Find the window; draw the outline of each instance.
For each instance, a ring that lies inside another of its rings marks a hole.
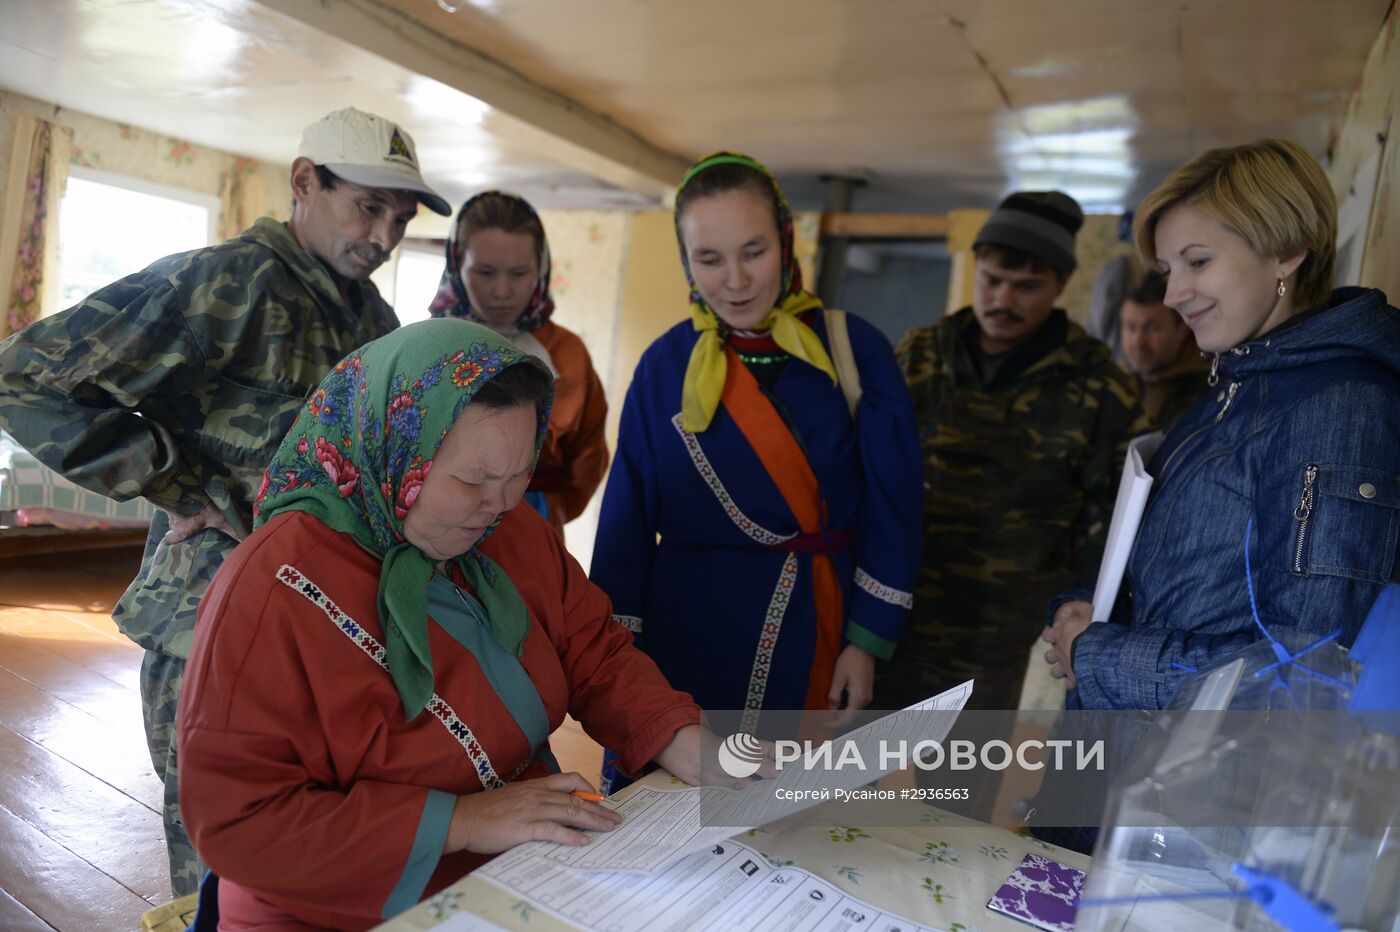
[[[59,308],[68,308],[101,287],[145,267],[161,257],[209,245],[214,240],[214,222],[217,215],[217,198],[149,183],[109,173],[73,167],[61,202],[59,226]]]
[[[438,289],[445,264],[443,242],[429,240],[405,239],[400,248],[395,272],[392,304],[400,323],[405,325],[430,318],[429,306]]]

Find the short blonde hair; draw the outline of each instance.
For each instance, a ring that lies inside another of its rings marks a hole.
[[[1294,306],[1301,311],[1326,303],[1332,289],[1335,270],[1337,226],[1337,206],[1332,188],[1319,162],[1303,148],[1286,140],[1270,139],[1247,145],[1207,150],[1178,169],[1140,204],[1133,231],[1138,248],[1150,268],[1159,267],[1155,246],[1155,229],[1164,212],[1183,202],[1204,211],[1243,237],[1256,254],[1276,260],[1307,252],[1296,274]]]

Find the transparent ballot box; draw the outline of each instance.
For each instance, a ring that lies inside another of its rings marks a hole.
[[[1383,706],[1357,702],[1362,682],[1385,677],[1385,695],[1393,698],[1398,648],[1393,630],[1380,647],[1363,635],[1350,652],[1330,638],[1300,644],[1270,637],[1187,679],[1112,783],[1075,929],[1131,932],[1360,929],[1400,932],[1400,714],[1388,697]]]

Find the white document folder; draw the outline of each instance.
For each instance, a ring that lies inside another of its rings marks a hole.
[[[1160,430],[1139,436],[1130,441],[1093,597],[1092,622],[1108,621],[1117,596],[1153,481],[1146,468],[1163,440],[1164,435]]]

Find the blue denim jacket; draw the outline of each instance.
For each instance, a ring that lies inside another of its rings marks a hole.
[[[1330,302],[1218,357],[1218,384],[1174,426],[1148,468],[1155,480],[1111,622],[1091,625],[1073,644],[1073,669],[1078,684],[1068,706],[1093,709],[1159,709],[1188,674],[1181,666],[1203,670],[1261,636],[1251,613],[1245,568],[1245,537],[1251,518],[1250,555],[1260,620],[1271,632],[1311,639],[1340,628],[1342,645],[1350,645],[1382,587],[1395,575],[1400,518],[1400,314],[1379,291],[1346,287],[1333,293]],[[1053,609],[1079,592],[1061,595]]]

